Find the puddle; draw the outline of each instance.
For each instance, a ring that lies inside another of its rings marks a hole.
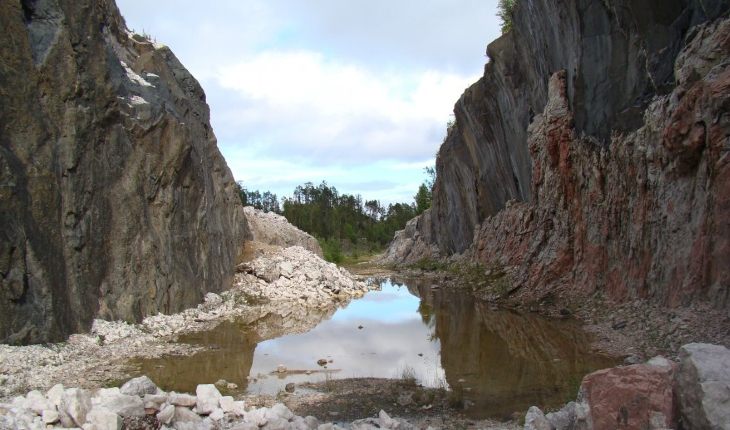
[[[594,370],[615,365],[615,360],[589,353],[589,338],[575,322],[550,320],[533,315],[520,315],[507,311],[492,310],[489,304],[481,302],[462,292],[444,291],[411,282],[409,286],[384,282],[381,291],[374,291],[334,312],[321,312],[310,317],[324,320],[306,333],[286,334],[286,317],[273,315],[251,324],[224,322],[211,331],[179,337],[180,342],[203,345],[213,348],[187,357],[167,357],[136,362],[139,373],[148,375],[165,390],[193,392],[197,384],[213,383],[222,378],[239,386],[233,393],[274,394],[283,390],[287,383],[316,382],[330,378],[414,376],[423,386],[447,387],[461,393],[469,406],[468,411],[474,417],[504,417],[535,404],[545,408],[557,407],[574,397],[583,375]],[[274,373],[279,364],[289,369],[285,374]],[[320,359],[327,359],[326,368],[317,364]]]

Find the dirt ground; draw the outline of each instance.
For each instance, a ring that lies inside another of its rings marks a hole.
[[[410,424],[423,429],[430,427],[444,429],[519,429],[519,417],[506,417],[504,422],[486,419],[475,419],[470,416],[468,409],[464,409],[464,400],[453,392],[442,389],[421,387],[412,379],[352,378],[352,379],[332,380],[314,384],[304,384],[298,387],[294,393],[281,393],[276,397],[263,395],[246,397],[247,404],[254,406],[270,406],[277,402],[282,402],[296,414],[302,416],[315,416],[321,421],[333,422],[341,424],[368,417],[377,417],[380,410],[385,410],[390,416],[406,419]]]

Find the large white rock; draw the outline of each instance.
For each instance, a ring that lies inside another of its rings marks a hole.
[[[191,407],[195,406],[197,402],[197,398],[191,395],[182,393],[170,392],[168,398],[168,402],[173,405],[178,406]]]
[[[101,406],[96,406],[87,415],[87,422],[93,425],[94,430],[120,430],[122,426],[122,418],[111,410]]]
[[[267,423],[264,428],[267,430],[289,430],[289,421],[280,417],[272,417]]]
[[[542,411],[537,406],[531,406],[528,410],[525,419],[524,430],[551,430],[552,428],[549,422]]]
[[[103,407],[122,417],[139,416],[145,416],[144,404],[141,398],[133,395],[117,394],[112,394],[101,398],[99,404]]]
[[[202,418],[198,415],[189,409],[185,407],[175,407],[175,411],[173,419],[173,424],[176,429],[179,428],[186,427],[186,423],[187,424],[197,425],[202,424]]]
[[[25,408],[31,410],[37,414],[37,415],[41,415],[44,410],[56,409],[54,403],[49,400],[40,392],[35,390],[29,392],[26,396]]]
[[[722,346],[709,344],[691,343],[681,347],[679,354],[680,364],[676,379],[678,384],[676,390],[679,400],[680,412],[688,428],[697,429],[730,429],[730,350]]]
[[[65,387],[61,384],[55,384],[46,394],[46,396],[50,402],[52,402],[56,407],[60,406],[61,399],[65,391]]]
[[[171,422],[175,414],[175,406],[171,405],[166,405],[157,413],[156,417],[160,423],[167,425]]]
[[[398,426],[398,421],[391,418],[385,411],[381,409],[378,415],[379,424],[381,428],[390,429],[396,429]]]
[[[213,421],[218,421],[222,420],[225,416],[225,414],[221,408],[217,408],[212,412],[210,413],[209,418]]]
[[[52,424],[58,422],[60,417],[58,411],[54,408],[52,409],[44,410],[41,415],[42,419],[45,424]]]
[[[547,413],[545,416],[552,427],[556,430],[567,430],[572,429],[576,420],[576,402],[571,401],[558,411]]]
[[[259,427],[263,426],[267,424],[267,414],[268,408],[262,407],[263,408],[254,409],[250,411],[245,413],[244,418],[245,422],[254,424]]]
[[[224,413],[232,414],[238,416],[243,416],[245,413],[245,403],[242,401],[235,401],[232,396],[223,396],[219,401],[220,406]]]
[[[69,418],[77,426],[82,426],[86,421],[86,416],[91,408],[91,397],[88,391],[78,388],[70,388],[65,390],[60,403],[59,412]],[[62,422],[64,418],[62,415]]]
[[[219,405],[220,398],[222,397],[215,385],[211,384],[201,384],[197,386],[196,391],[197,398],[196,407],[197,412],[202,415],[207,415],[213,412]]]
[[[294,417],[294,415],[286,406],[281,403],[275,403],[271,408],[267,410],[265,414],[268,420],[275,418],[281,418],[288,421],[290,419]]]
[[[146,394],[156,394],[159,388],[146,376],[144,375],[137,378],[131,379],[124,384],[123,384],[120,390],[122,394],[131,395],[142,397]]]

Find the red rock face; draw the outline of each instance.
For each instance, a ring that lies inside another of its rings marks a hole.
[[[477,261],[514,268],[512,280],[519,294],[539,295],[543,291],[565,290],[589,293],[599,290],[611,299],[619,301],[636,298],[650,298],[673,307],[699,298],[712,300],[720,309],[730,306],[730,104],[730,67],[725,60],[730,56],[730,19],[703,26],[678,57],[675,67],[677,86],[671,94],[655,98],[644,114],[644,125],[636,131],[625,134],[614,133],[607,148],[576,134],[566,92],[566,73],[558,72],[550,78],[548,102],[542,115],[537,115],[528,128],[528,141],[532,161],[532,203],[513,203],[483,222],[477,229],[471,253]]]
[[[610,368],[591,373],[584,378],[581,387],[580,401],[588,404],[590,408],[588,414],[594,430],[634,429],[639,430],[650,428],[676,428],[677,421],[676,407],[673,397],[673,377],[676,365],[658,366],[647,364],[639,364],[630,366]]]

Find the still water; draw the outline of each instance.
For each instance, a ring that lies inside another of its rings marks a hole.
[[[575,396],[580,380],[588,372],[615,364],[612,359],[590,353],[588,337],[575,322],[553,320],[495,309],[463,292],[437,289],[411,281],[408,286],[388,281],[383,283],[381,291],[373,291],[335,311],[312,316],[323,321],[304,333],[286,334],[267,326],[282,325],[282,317],[263,319],[253,323],[224,322],[211,331],[180,337],[179,342],[203,345],[211,349],[186,357],[167,357],[137,362],[139,373],[148,375],[164,389],[193,392],[197,384],[215,382],[221,379],[238,384],[240,392],[277,394],[287,383],[316,382],[331,378],[372,377],[397,378],[412,374],[423,386],[459,389],[473,405],[470,409],[478,417],[501,417],[535,404],[547,408],[558,406]],[[279,364],[289,370],[281,374],[274,372]],[[316,362],[321,359],[327,360],[326,368]]]

